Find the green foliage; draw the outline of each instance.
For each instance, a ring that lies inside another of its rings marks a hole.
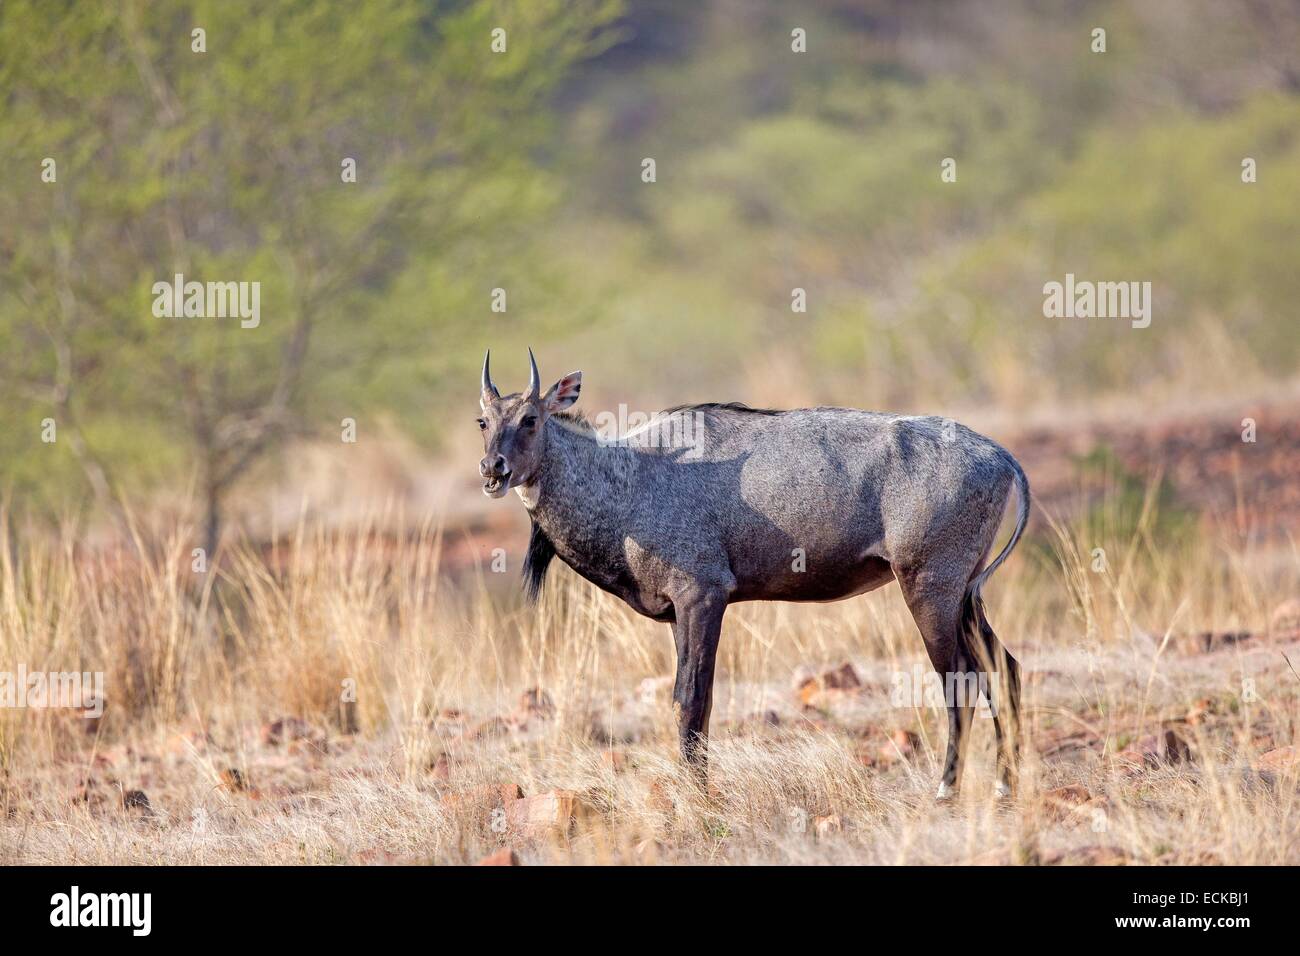
[[[594,228],[617,239],[587,249],[574,280],[614,290],[605,323],[655,368],[652,393],[670,400],[708,380],[711,397],[806,400],[919,409],[990,402],[1083,401],[1167,381],[1173,389],[1242,384],[1258,371],[1278,379],[1294,374],[1300,354],[1290,312],[1300,274],[1285,263],[1297,243],[1299,96],[1276,72],[1244,66],[1292,59],[1276,11],[1195,2],[1196,17],[1117,4],[1000,4],[997,17],[973,4],[936,21],[919,4],[875,3],[867,15],[828,1],[790,15],[776,4],[756,4],[743,18],[680,15],[691,41],[626,71],[597,62],[566,128],[575,149],[557,152],[568,180],[585,184],[565,222],[567,245]],[[1117,320],[1053,320],[1043,317],[1043,285],[1068,273],[1091,281],[1151,281],[1154,301],[1153,327],[1138,331]],[[631,388],[641,377],[630,358],[601,354],[603,376]],[[751,374],[771,356],[804,380],[778,383]],[[640,185],[634,171],[644,155],[657,158],[659,182]],[[790,53],[789,30],[794,21],[808,29],[809,53]],[[1246,185],[1239,176],[1245,155],[1259,161],[1260,182]],[[1107,53],[1089,51],[1091,27],[1108,27]],[[790,292],[807,290],[809,313],[791,313]],[[957,159],[957,182],[940,182],[940,161]]]
[[[496,249],[554,203],[555,195],[534,157],[552,127],[543,105],[575,61],[593,51],[617,8],[605,1],[456,2],[307,0],[285,3],[173,2],[94,5],[16,1],[0,7],[0,152],[8,161],[8,182],[0,197],[5,281],[0,288],[0,381],[7,423],[0,452],[12,463],[6,478],[23,494],[55,493],[78,470],[106,469],[113,478],[155,470],[159,459],[196,464],[202,485],[217,498],[259,457],[289,435],[336,427],[339,418],[382,406],[422,418],[414,369],[473,331],[463,319],[471,295],[485,304],[494,277],[483,249]],[[188,280],[261,282],[261,325],[245,329],[237,319],[156,317],[151,287],[179,273]],[[60,422],[60,442],[43,446],[35,422],[48,415]],[[506,53],[490,51],[491,31],[499,25],[509,32]],[[39,179],[43,157],[57,160],[57,183]],[[342,179],[345,157],[356,162],[356,183]],[[192,29],[203,28],[206,52],[193,49]]]

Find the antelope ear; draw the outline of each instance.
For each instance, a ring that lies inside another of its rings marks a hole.
[[[569,407],[577,401],[581,387],[582,371],[575,371],[568,374],[555,383],[548,391],[544,397],[542,403],[543,408],[548,414],[560,411]]]

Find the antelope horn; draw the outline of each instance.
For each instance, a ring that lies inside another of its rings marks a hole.
[[[530,378],[528,398],[535,400],[540,396],[540,378],[536,362],[531,348],[529,348],[530,374]]]
[[[499,392],[495,385],[491,382],[489,367],[490,353],[490,349],[485,352],[485,357],[482,370],[482,376],[481,387],[483,392],[490,394],[495,398],[500,398]]]
[[[485,395],[490,395],[494,398],[501,398],[496,385],[491,384],[491,372],[487,371],[487,363],[491,357],[491,349],[484,352],[484,381],[482,381],[482,387]]]

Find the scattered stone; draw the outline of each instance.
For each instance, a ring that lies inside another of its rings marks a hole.
[[[520,698],[519,705],[520,710],[526,717],[537,717],[543,719],[548,719],[554,716],[555,707],[551,697],[544,689],[534,687],[524,691]]]
[[[1096,811],[1105,812],[1109,807],[1109,800],[1104,796],[1094,796],[1082,785],[1075,784],[1059,787],[1043,793],[1045,810],[1049,818],[1057,823],[1068,825],[1077,825],[1092,820]]]
[[[1257,765],[1259,770],[1275,773],[1279,773],[1300,768],[1300,748],[1293,746],[1284,746],[1266,752],[1258,758]]]
[[[139,811],[146,815],[152,815],[153,811],[149,799],[144,791],[136,789],[124,791],[122,799],[122,804],[124,809],[129,811],[134,810]]]
[[[480,788],[482,792],[492,795],[507,803],[513,800],[524,799],[524,793],[521,787],[515,783],[507,783],[498,785]]]
[[[1111,760],[1112,766],[1122,773],[1130,775],[1137,774],[1156,764],[1155,758],[1132,748],[1127,748],[1112,755]]]
[[[1167,763],[1180,763],[1190,761],[1192,757],[1190,745],[1174,728],[1166,727],[1161,736],[1158,751],[1163,761]]]
[[[827,672],[822,675],[822,683],[828,689],[840,690],[857,689],[862,686],[861,680],[850,662],[845,662],[839,669]]]
[[[868,730],[863,733],[867,739],[859,744],[855,752],[855,757],[861,765],[869,768],[880,769],[886,768],[907,760],[919,753],[922,741],[919,735],[911,731],[902,728],[891,731],[882,741],[880,731]]]
[[[120,744],[100,749],[95,753],[93,761],[95,768],[105,770],[114,768],[126,762],[131,752],[126,746]]]
[[[531,833],[554,831],[567,833],[576,822],[578,806],[578,793],[567,790],[553,790],[536,796],[509,801],[505,804],[506,820],[510,826]]]
[[[441,781],[449,781],[451,778],[451,765],[447,754],[445,752],[438,755],[430,764],[427,769],[433,779]]]
[[[833,700],[840,696],[856,693],[862,688],[862,683],[856,671],[850,662],[845,662],[841,667],[823,672],[820,676],[815,676],[803,669],[796,671],[796,678],[799,682],[796,686],[796,693],[801,705],[808,707]]]
[[[1134,861],[1124,850],[1113,846],[1091,845],[1064,849],[1055,849],[1040,854],[1038,861],[1041,865],[1050,866],[1066,865],[1083,866],[1106,866],[1129,865]]]
[[[1044,793],[1044,797],[1048,802],[1075,806],[1082,805],[1092,799],[1092,795],[1083,785],[1073,784],[1055,788]]]
[[[1171,850],[1158,857],[1155,861],[1156,865],[1169,866],[1224,866],[1223,860],[1217,853],[1207,850],[1191,850],[1177,851]]]
[[[999,848],[985,851],[958,865],[991,866],[1022,866],[1035,865],[1039,862],[1037,844],[1033,839],[1026,841],[1016,837],[1009,845]]]
[[[836,814],[819,816],[814,819],[814,832],[817,840],[824,840],[835,834],[842,832],[842,825],[841,818]]]
[[[797,695],[804,686],[811,681],[816,681],[816,676],[812,669],[805,665],[799,665],[793,670],[791,681],[791,689]]]
[[[312,728],[308,723],[300,718],[291,716],[277,719],[264,726],[262,730],[262,742],[268,746],[279,746],[285,743],[308,738],[312,736]]]
[[[1114,757],[1115,762],[1125,770],[1131,772],[1189,761],[1191,757],[1190,747],[1186,740],[1172,728],[1166,728],[1159,734],[1145,735]]]
[[[798,690],[797,695],[800,705],[805,708],[815,708],[815,703],[823,692],[823,689],[816,677],[808,679]]]
[[[1193,702],[1183,720],[1190,726],[1200,726],[1206,723],[1209,719],[1217,714],[1217,707],[1215,701],[1210,698],[1203,698]]]
[[[1106,823],[1106,816],[1110,809],[1110,800],[1105,796],[1097,796],[1074,809],[1073,823],[1089,823],[1090,825],[1100,823],[1104,827]],[[1098,814],[1102,815],[1098,821]]]
[[[896,729],[891,734],[888,741],[880,745],[877,750],[877,759],[880,764],[885,765],[907,760],[919,752],[921,740],[918,734],[904,729]]]
[[[1055,732],[1046,734],[1044,739],[1036,745],[1040,755],[1044,758],[1052,757],[1066,760],[1077,759],[1100,747],[1100,739],[1090,732],[1081,730],[1063,733]]]
[[[498,850],[484,857],[474,865],[478,866],[522,866],[517,854],[513,849],[506,847]]]
[[[1218,651],[1254,639],[1255,633],[1248,631],[1204,631],[1178,635],[1173,639],[1173,643],[1185,654],[1198,654]]]
[[[501,807],[524,798],[522,789],[515,783],[480,786],[448,793],[441,799],[445,807],[452,808],[485,804],[495,807]]]
[[[601,758],[603,766],[614,773],[620,773],[627,767],[628,761],[626,753],[622,751],[613,749],[607,749],[602,752]]]
[[[666,786],[660,781],[655,780],[651,783],[648,789],[645,804],[647,808],[653,811],[666,813],[674,811],[675,803]]]
[[[222,787],[230,792],[244,792],[248,790],[248,783],[241,773],[237,768],[227,767],[220,772],[219,776]]]
[[[105,803],[106,798],[101,789],[97,780],[88,777],[83,780],[74,791],[72,799],[73,803],[81,803],[93,808],[101,806]]]

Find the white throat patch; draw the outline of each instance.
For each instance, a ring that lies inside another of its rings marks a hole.
[[[535,508],[540,497],[540,486],[535,482],[527,486],[516,486],[514,489],[528,510]]]

